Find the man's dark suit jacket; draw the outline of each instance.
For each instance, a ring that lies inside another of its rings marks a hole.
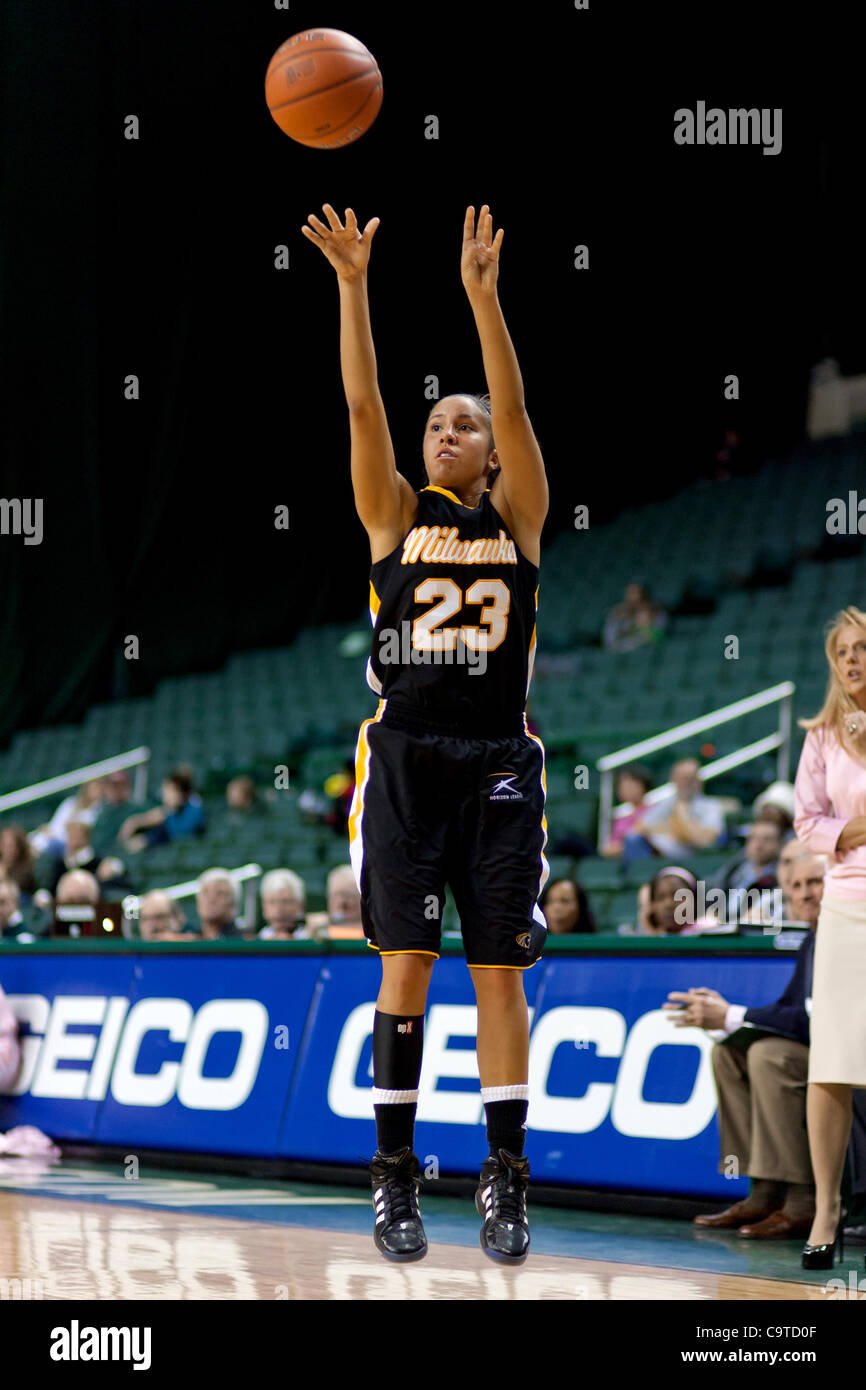
[[[810,929],[799,947],[792,975],[783,993],[776,1002],[768,1005],[747,1008],[743,1021],[757,1028],[793,1037],[808,1046],[810,1039],[809,1017],[804,1003],[811,995],[815,937],[815,931]]]

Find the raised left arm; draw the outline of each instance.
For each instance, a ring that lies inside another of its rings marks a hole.
[[[497,289],[499,252],[504,234],[502,229],[492,236],[492,218],[487,204],[481,208],[476,235],[474,208],[468,207],[465,218],[461,275],[472,308],[481,345],[486,380],[491,402],[491,422],[500,472],[492,488],[491,501],[514,524],[520,549],[537,552],[541,529],[548,510],[549,494],[543,458],[525,408],[522,379],[517,358],[499,303]]]

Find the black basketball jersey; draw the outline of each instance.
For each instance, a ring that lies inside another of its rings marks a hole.
[[[370,611],[375,630],[366,674],[369,686],[388,701],[387,715],[406,718],[418,726],[474,737],[503,737],[524,731],[523,713],[534,660],[538,570],[522,553],[485,492],[476,508],[465,506],[454,493],[433,484],[420,490],[418,512],[413,527],[392,553],[371,566]]]

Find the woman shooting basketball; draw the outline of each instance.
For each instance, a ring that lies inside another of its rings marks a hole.
[[[525,1259],[529,1243],[525,1196],[530,1167],[523,1153],[528,1100],[528,1015],[521,972],[541,958],[546,929],[537,901],[546,875],[542,746],[526,728],[524,709],[534,653],[540,535],[549,502],[543,459],[524,407],[522,377],[496,294],[502,229],[494,235],[489,207],[465,212],[461,274],[479,333],[489,398],[451,395],[433,405],[422,444],[428,483],[418,493],[398,471],[378,382],[367,295],[368,262],[378,217],[360,232],[354,212],[347,208],[344,225],[326,203],[327,225],[312,214],[302,232],[324,253],[338,276],[341,310],[341,364],[351,430],[351,470],[356,507],[371,544],[370,606],[375,627],[367,681],[381,697],[377,714],[360,727],[356,764],[356,789],[350,817],[350,844],[368,943],[381,953],[382,975],[373,1033],[374,1095],[378,1148],[372,1163],[376,1246],[390,1260],[415,1260],[426,1254],[427,1244],[418,1208],[419,1168],[413,1145],[427,990],[439,949],[445,885],[452,888],[478,1007],[477,1054],[490,1154],[482,1167],[476,1204],[483,1219],[480,1244],[489,1256],[514,1264]]]

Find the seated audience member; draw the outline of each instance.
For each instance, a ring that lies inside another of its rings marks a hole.
[[[646,796],[653,784],[651,774],[644,768],[635,766],[622,768],[617,775],[617,792],[618,802],[627,804],[628,808],[613,817],[609,839],[598,852],[605,857],[622,857],[625,837],[632,832],[636,824],[650,808],[645,803]]]
[[[668,866],[661,870],[649,882],[642,885],[638,892],[638,934],[659,935],[694,935],[700,931],[700,926],[696,924],[695,917],[697,906],[697,880],[691,872],[678,866]]]
[[[701,1027],[717,1040],[711,1054],[718,1099],[720,1153],[719,1172],[726,1172],[732,1155],[737,1159],[740,1173],[751,1177],[750,1195],[718,1214],[696,1216],[696,1225],[719,1229],[737,1228],[741,1236],[753,1239],[785,1239],[808,1235],[814,1215],[814,1186],[805,1116],[809,1034],[809,1017],[815,937],[827,863],[824,856],[803,854],[793,863],[791,897],[795,917],[811,928],[798,949],[792,976],[777,1002],[762,1006],[732,1005],[715,990],[702,988],[670,993],[663,1008],[670,1012],[676,1027]]]
[[[783,839],[792,832],[795,811],[794,788],[792,784],[785,782],[774,782],[757,797],[753,805],[753,816],[756,821],[768,821],[778,826]]]
[[[184,769],[169,774],[161,784],[162,804],[151,810],[129,816],[121,827],[118,837],[128,852],[136,853],[150,846],[165,844],[203,833],[205,829],[205,819],[200,799],[193,791],[190,773]]]
[[[623,601],[610,610],[606,619],[603,634],[603,644],[606,649],[615,652],[629,651],[653,641],[659,640],[667,623],[667,614],[663,607],[651,601],[647,588],[639,584],[630,584],[626,587]]]
[[[265,925],[258,934],[260,939],[288,940],[293,939],[306,939],[309,935],[304,920],[306,894],[303,880],[294,872],[284,869],[276,869],[263,876],[260,889],[261,904]]]
[[[36,854],[46,853],[56,855],[62,854],[65,841],[65,827],[68,820],[74,818],[93,826],[100,809],[103,792],[101,779],[94,779],[85,783],[72,795],[63,800],[48,823],[40,827],[29,836],[29,841]]]
[[[31,924],[26,920],[19,907],[19,892],[17,884],[12,878],[0,878],[0,940],[18,940],[24,942],[34,941],[37,934]],[[44,934],[40,930],[39,935]]]
[[[361,916],[361,901],[351,864],[347,864],[334,868],[327,877],[327,912],[310,914],[307,919],[307,928],[311,937],[315,939],[365,939]]]
[[[585,890],[571,879],[565,877],[548,881],[539,901],[539,905],[544,915],[548,929],[553,934],[592,934],[597,928]]]
[[[259,815],[266,811],[267,807],[258,794],[254,780],[251,776],[244,774],[234,778],[227,784],[225,796],[226,806],[226,819],[229,824],[233,823],[246,822],[252,816]]]
[[[702,795],[698,759],[685,757],[674,763],[671,770],[672,791],[647,809],[624,839],[623,854],[626,863],[656,855],[669,858],[689,850],[710,848],[718,845],[724,835],[724,819],[721,807],[715,799]]]
[[[783,898],[783,915],[786,920],[794,920],[790,889],[794,861],[801,856],[808,853],[805,846],[796,837],[792,837],[782,845],[778,860],[776,872],[778,885],[782,892]]]
[[[139,935],[143,941],[159,941],[184,940],[186,935],[184,931],[185,919],[178,902],[163,890],[151,890],[142,896],[139,903]]]
[[[83,869],[73,869],[63,874],[57,885],[54,898],[54,909],[51,921],[50,934],[76,937],[79,933],[66,924],[60,925],[62,916],[60,908],[78,908],[91,907],[98,910],[101,899],[99,883],[92,873]]]
[[[15,881],[23,902],[29,902],[36,890],[35,871],[35,854],[25,833],[20,827],[8,826],[0,830],[0,869],[6,877]]]
[[[102,801],[92,826],[91,841],[95,853],[102,859],[116,852],[119,833],[123,824],[131,815],[145,812],[149,807],[133,801],[130,778],[126,770],[120,769],[102,778]]]
[[[200,877],[196,901],[202,939],[240,938],[244,939],[249,935],[238,916],[240,905],[240,890],[226,869],[214,868],[204,872]]]
[[[94,875],[88,871],[80,869],[74,869],[63,874],[57,885],[54,896],[55,906],[96,906],[100,899],[99,885]]]
[[[734,856],[708,883],[708,887],[721,889],[727,893],[731,890],[742,890],[772,888],[777,885],[777,863],[781,848],[781,833],[778,826],[770,820],[757,820],[750,826],[743,850]]]
[[[46,890],[53,894],[62,875],[69,870],[80,868],[94,874],[107,892],[114,890],[118,892],[128,891],[132,886],[125,877],[122,862],[114,859],[101,859],[95,854],[91,842],[91,827],[85,822],[70,819],[66,822],[64,851],[61,857],[49,859],[45,870],[40,870]]]
[[[331,808],[325,817],[325,823],[329,825],[337,835],[344,837],[347,832],[348,821],[355,788],[355,770],[353,758],[347,758],[344,762],[342,769],[328,777],[324,784],[323,790],[331,802]]]

